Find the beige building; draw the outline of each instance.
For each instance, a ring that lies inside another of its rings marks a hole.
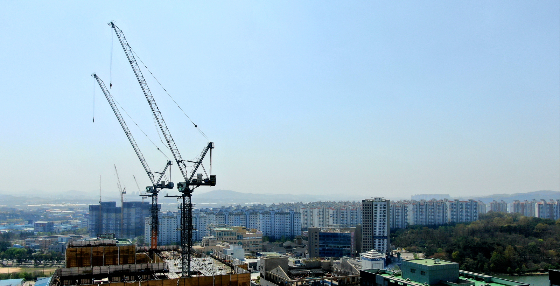
[[[263,236],[262,232],[254,229],[248,229],[245,227],[239,226],[235,226],[235,227],[217,228],[212,229],[211,232],[212,236],[214,236],[218,242],[227,242],[231,244],[236,244],[241,245],[246,253],[252,252],[253,253],[262,251],[262,236]]]

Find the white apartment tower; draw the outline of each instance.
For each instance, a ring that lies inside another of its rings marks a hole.
[[[168,212],[164,213],[159,213],[159,222],[158,241],[158,245],[168,245],[175,244],[180,242],[180,234],[179,230],[180,224],[180,217],[179,213],[173,212]],[[150,245],[151,229],[151,218],[146,216],[145,221],[145,225],[144,240],[146,244]]]
[[[362,200],[362,248],[364,252],[374,249],[378,252],[383,254],[389,252],[389,221],[390,201],[382,198],[370,199]]]
[[[389,218],[390,224],[389,222],[390,229],[402,229],[407,227],[408,223],[408,212],[410,203],[406,201],[398,201],[396,202],[391,202],[391,206]]]

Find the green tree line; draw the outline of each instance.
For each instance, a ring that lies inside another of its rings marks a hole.
[[[444,259],[458,262],[463,270],[488,273],[521,273],[546,270],[550,268],[560,268],[560,220],[553,220],[522,216],[518,214],[489,213],[480,216],[479,220],[472,223],[429,227],[414,226],[396,231],[391,234],[392,243],[397,247],[401,247],[413,252],[423,252],[427,257]]]

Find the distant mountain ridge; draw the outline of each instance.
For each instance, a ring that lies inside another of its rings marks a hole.
[[[333,197],[317,195],[304,195],[282,194],[265,194],[243,193],[230,190],[213,190],[205,193],[193,194],[193,202],[199,204],[268,204],[277,203],[300,202],[308,202],[317,201],[334,200]]]
[[[393,199],[387,196],[372,194],[365,194],[361,196],[347,196],[324,194],[326,195],[315,195],[303,194],[299,195],[289,194],[264,194],[246,193],[229,190],[212,190],[207,192],[195,192],[193,195],[193,203],[199,207],[212,207],[224,205],[247,204],[272,204],[296,202],[301,202],[305,203],[323,201],[360,201],[374,196],[378,196]],[[99,200],[99,192],[87,192],[71,190],[69,191],[52,194],[36,191],[31,191],[26,193],[10,194],[0,194],[0,205],[11,206],[34,204],[63,203],[97,204]],[[536,199],[555,200],[560,199],[560,191],[541,190],[532,192],[511,194],[495,194],[487,196],[463,197],[454,197],[450,199],[470,199],[479,200],[487,204],[494,200],[498,201],[503,200],[508,203],[518,200],[523,201]],[[164,193],[160,193],[159,202],[165,204],[176,204],[178,199],[172,198],[166,198]],[[140,201],[141,197],[130,194],[125,196],[125,201]],[[102,201],[120,201],[119,196],[102,196]],[[419,197],[429,200],[431,195],[415,195]],[[168,194],[179,194],[172,191]]]
[[[526,200],[530,201],[534,199],[539,200],[543,199],[547,200],[552,199],[556,200],[560,199],[560,191],[543,190],[537,191],[524,193],[506,194],[496,194],[487,196],[479,197],[475,197],[471,199],[479,200],[487,204],[494,200],[499,201],[503,200],[508,203],[510,203],[516,200],[522,201]]]

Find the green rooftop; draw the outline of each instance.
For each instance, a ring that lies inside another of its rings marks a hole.
[[[474,273],[461,271],[457,283],[440,281],[439,283],[429,284],[433,286],[528,286],[528,284],[521,282],[508,280],[477,273]],[[402,286],[427,286],[424,283],[410,279],[403,278],[402,276],[394,275],[391,271],[372,269],[370,270],[364,270],[364,271],[384,277],[384,279]]]
[[[412,260],[408,260],[406,261],[426,266],[439,265],[444,265],[457,264],[454,262],[447,261],[435,259],[414,259]]]
[[[477,280],[471,278],[463,277],[465,276],[460,276],[459,278],[464,281],[467,281],[473,284],[470,285],[479,286],[504,286],[505,284],[498,283],[494,282],[488,282]]]

